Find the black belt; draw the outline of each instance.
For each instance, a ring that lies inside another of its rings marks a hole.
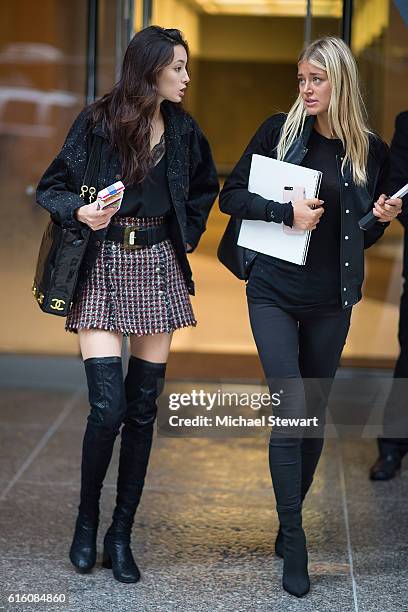
[[[167,225],[164,224],[159,226],[149,227],[130,226],[110,225],[106,235],[106,240],[117,242],[121,244],[126,248],[131,249],[138,249],[156,244],[168,238],[169,234]]]

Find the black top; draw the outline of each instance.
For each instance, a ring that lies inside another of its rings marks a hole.
[[[120,217],[153,217],[164,216],[170,214],[172,210],[172,205],[167,176],[167,167],[164,143],[164,138],[162,137],[161,141],[154,147],[152,152],[156,163],[142,183],[126,187],[121,206],[117,214]],[[157,162],[158,157],[161,159]]]
[[[328,139],[313,130],[308,144],[308,151],[300,165],[322,171],[323,175],[318,199],[324,200],[324,212],[315,230],[311,232],[310,242],[305,266],[299,265],[262,254],[257,255],[251,271],[247,287],[247,296],[250,301],[273,303],[283,308],[313,308],[320,306],[342,305],[339,293],[340,279],[340,193],[336,154],[342,155],[342,142],[338,139]]]

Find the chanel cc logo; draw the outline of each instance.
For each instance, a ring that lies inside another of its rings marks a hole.
[[[54,310],[63,311],[64,309],[65,301],[61,299],[55,298],[54,297],[51,301],[51,303],[50,308]]]

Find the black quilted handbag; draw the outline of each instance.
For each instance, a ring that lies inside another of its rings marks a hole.
[[[65,317],[70,311],[80,268],[87,246],[91,231],[89,227],[84,224],[77,228],[63,228],[51,218],[42,237],[32,289],[34,296],[43,312]],[[81,190],[81,198],[87,196],[87,204],[95,198],[100,159],[102,140],[100,136],[95,136],[85,173]]]

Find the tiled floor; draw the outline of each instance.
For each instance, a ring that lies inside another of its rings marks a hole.
[[[0,555],[1,605],[6,610],[68,610],[77,612],[111,610],[139,612],[253,611],[368,612],[404,612],[408,611],[407,471],[389,483],[372,483],[366,473],[376,454],[374,441],[341,441],[328,439],[313,488],[304,505],[304,523],[308,542],[312,587],[308,596],[298,601],[280,588],[282,564],[273,554],[273,544],[277,526],[267,462],[267,440],[264,436],[217,440],[201,438],[176,439],[156,436],[146,487],[133,532],[133,549],[142,573],[142,581],[135,585],[120,584],[98,562],[91,575],[78,575],[70,564],[68,553],[78,503],[81,443],[88,408],[84,388],[76,392],[2,389],[0,397]],[[117,443],[103,493],[99,548],[113,508],[118,454]],[[11,593],[66,593],[69,604],[8,604],[6,596]]]

